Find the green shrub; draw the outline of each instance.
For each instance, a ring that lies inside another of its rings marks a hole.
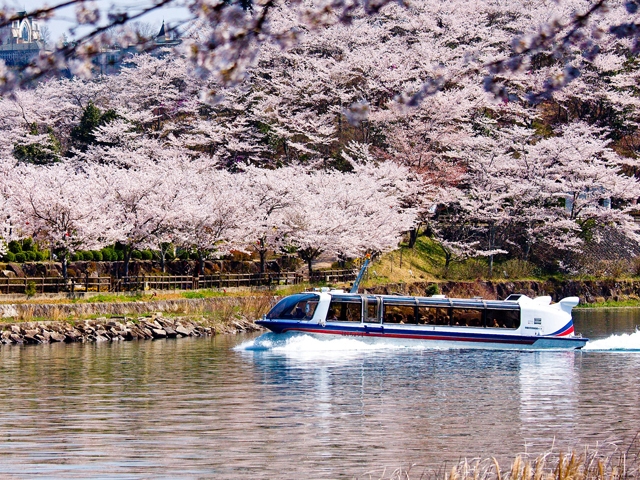
[[[25,253],[21,252],[15,254],[15,261],[19,263],[23,263],[26,261],[26,257]]]
[[[185,250],[181,251],[180,250],[178,257],[182,260],[188,260],[189,258],[189,252]]]
[[[25,254],[26,260],[27,261],[32,262],[36,260],[36,253],[33,251],[24,251],[23,253]]]
[[[93,253],[90,251],[83,251],[82,254],[83,260],[88,261],[92,261],[94,260]]]
[[[3,260],[7,262],[15,262],[16,260],[15,255],[16,254],[10,251],[4,255]]]
[[[31,238],[27,238],[22,240],[22,251],[24,252],[31,251],[35,251],[35,245],[32,239]]]
[[[44,252],[40,251],[36,251],[38,252],[35,252],[35,260],[39,262],[40,262],[46,259]]]
[[[117,255],[113,249],[109,248],[105,248],[101,250],[102,259],[105,261],[113,261],[117,260]]]
[[[116,253],[117,261],[123,261],[124,259],[124,251],[120,250],[116,250],[115,253]]]
[[[51,258],[50,251],[45,249],[37,252],[36,255],[41,254],[43,262],[44,260],[48,260]]]
[[[26,286],[25,291],[25,295],[26,293],[27,297],[31,297],[35,295],[36,291],[36,286],[35,282],[31,281],[29,281]],[[33,252],[28,252],[31,253],[35,253]]]
[[[150,250],[143,250],[141,253],[143,261],[144,260],[152,260],[153,258],[153,252]]]
[[[94,262],[95,261],[103,261],[103,255],[101,251],[93,251],[92,253]]]
[[[70,256],[71,261],[79,261],[83,259],[82,254],[81,252],[75,252]]]
[[[175,258],[175,256],[174,251],[170,250],[168,250],[165,254],[165,259],[168,261],[174,260]]]
[[[428,296],[440,294],[440,290],[438,284],[435,283],[429,284],[425,290],[425,294]]]
[[[14,241],[10,241],[8,245],[9,251],[15,254],[23,252],[22,251],[22,246],[20,242],[13,240]]]
[[[133,250],[131,254],[131,258],[137,260],[142,259],[142,252],[138,250]]]
[[[196,252],[192,252],[189,256],[190,259],[193,260],[198,260],[199,256],[198,258],[198,253]]]
[[[506,278],[515,279],[530,278],[535,275],[535,266],[533,263],[523,260],[515,259],[511,259],[498,266],[496,265],[496,269],[497,274]]]

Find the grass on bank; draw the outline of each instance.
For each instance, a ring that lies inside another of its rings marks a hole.
[[[444,280],[459,281],[466,281],[480,279],[488,279],[488,263],[486,259],[468,259],[464,261],[454,261],[445,269],[445,254],[439,243],[429,237],[419,236],[413,249],[404,244],[398,249],[383,255],[371,263],[363,285],[367,287],[392,283],[435,282]],[[491,279],[496,280],[516,279],[521,280],[537,280],[549,278],[549,275],[544,275],[530,262],[512,259],[507,261],[495,263]]]
[[[640,308],[640,299],[627,299],[618,301],[610,300],[606,300],[601,302],[593,303],[583,303],[579,304],[577,308],[595,309],[606,308]]]
[[[617,480],[638,478],[640,471],[640,461],[637,437],[627,449],[620,449],[615,446],[606,445],[604,449],[586,447],[583,452],[573,452],[568,454],[548,452],[532,458],[527,455],[517,455],[508,469],[503,470],[495,458],[462,460],[449,468],[446,464],[436,468],[425,467],[415,464],[408,468],[398,468],[394,470],[371,471],[359,477],[360,479],[409,480],[413,479],[428,480]]]

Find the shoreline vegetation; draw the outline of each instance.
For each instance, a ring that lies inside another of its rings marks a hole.
[[[78,293],[71,295],[32,297],[14,295],[4,300],[0,294],[0,344],[34,344],[60,342],[90,342],[172,338],[242,333],[262,330],[254,322],[270,309],[280,297],[312,287],[308,285],[296,285],[261,291],[247,289],[135,292],[126,294]],[[640,282],[628,281],[602,280],[557,282],[523,281],[501,282],[482,281],[468,282],[420,282],[378,285],[364,285],[364,290],[373,293],[392,293],[408,295],[429,295],[442,292],[449,296],[499,298],[513,292],[524,293],[532,296],[550,294],[556,300],[565,296],[577,295],[593,301],[583,303],[577,308],[640,308],[640,297],[633,292],[640,291]]]
[[[640,473],[640,449],[638,443],[638,434],[625,449],[612,442],[594,446],[586,446],[580,451],[575,450],[567,453],[553,449],[534,457],[526,454],[517,455],[507,469],[503,469],[495,457],[468,459],[463,459],[452,466],[444,464],[435,468],[414,464],[407,468],[388,469],[371,471],[361,475],[358,479],[401,480],[419,479],[424,480],[616,480],[637,478]]]

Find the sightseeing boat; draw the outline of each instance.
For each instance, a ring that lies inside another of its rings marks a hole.
[[[427,342],[435,347],[452,348],[515,349],[581,349],[589,340],[575,334],[571,312],[580,300],[576,297],[565,298],[554,304],[549,296],[530,298],[525,295],[511,295],[504,300],[464,299],[450,298],[440,295],[425,297],[361,294],[323,288],[318,290],[288,296],[279,301],[258,323],[276,333],[301,332],[315,336],[355,336],[366,341],[387,340],[406,343]]]

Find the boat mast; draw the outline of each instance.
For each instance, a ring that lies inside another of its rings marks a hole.
[[[350,293],[357,293],[359,285],[370,262],[370,258],[372,257],[368,253],[365,257],[365,261],[357,277],[354,282],[350,291]]]

